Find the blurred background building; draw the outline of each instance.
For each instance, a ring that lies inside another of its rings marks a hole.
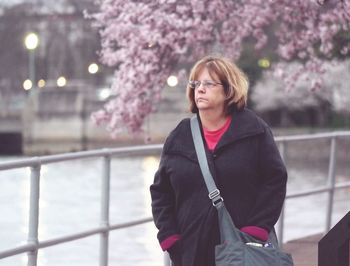
[[[16,153],[22,150],[26,153],[45,152],[45,147],[33,148],[37,143],[59,146],[64,150],[78,150],[85,147],[85,133],[91,111],[101,107],[104,99],[108,97],[108,81],[111,71],[98,64],[99,37],[97,32],[84,17],[83,11],[93,12],[96,7],[92,1],[59,1],[2,1],[0,15],[0,38],[1,42],[0,55],[0,113],[1,120],[0,133],[1,149],[3,153]],[[37,44],[33,48],[33,39],[37,38]]]

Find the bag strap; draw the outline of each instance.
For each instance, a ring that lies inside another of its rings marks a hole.
[[[191,131],[195,147],[195,148],[199,163],[205,183],[209,192],[208,196],[211,200],[213,205],[218,209],[222,203],[223,202],[223,198],[221,197],[219,189],[217,188],[211,173],[209,169],[206,155],[202,137],[201,134],[198,120],[197,115],[196,115],[191,118]]]
[[[228,236],[233,237],[235,241],[242,241],[232,220],[223,202],[223,198],[221,197],[220,192],[216,186],[212,175],[209,169],[203,141],[198,120],[197,115],[191,118],[191,131],[195,147],[196,152],[203,177],[209,193],[208,195],[218,212],[218,216],[220,235],[221,242],[224,242]]]

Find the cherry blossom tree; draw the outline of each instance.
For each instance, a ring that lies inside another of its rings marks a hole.
[[[100,54],[102,63],[115,68],[114,79],[112,86],[113,96],[107,103],[103,109],[93,114],[94,121],[106,124],[108,130],[115,134],[125,128],[131,132],[139,131],[146,116],[152,112],[161,98],[161,93],[168,75],[179,70],[179,66],[191,64],[202,56],[213,52],[222,54],[234,60],[238,60],[247,39],[254,39],[257,52],[267,46],[273,46],[281,61],[299,60],[303,64],[292,72],[286,72],[281,64],[276,63],[273,69],[274,73],[284,80],[288,88],[292,88],[294,83],[303,73],[313,90],[318,89],[322,83],[321,74],[324,73],[323,62],[335,56],[348,56],[350,48],[350,3],[344,0],[194,0],[140,0],[136,1],[112,0],[100,0],[100,12],[88,15],[100,31],[102,48]]]

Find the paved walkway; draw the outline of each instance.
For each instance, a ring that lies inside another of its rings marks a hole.
[[[324,235],[320,234],[316,234],[318,235],[314,235],[307,237],[291,241],[288,242],[283,245],[283,250],[291,254],[292,254],[295,266],[317,266],[318,264],[318,243],[322,237]]]

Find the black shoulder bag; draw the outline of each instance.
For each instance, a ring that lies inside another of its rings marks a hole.
[[[203,142],[200,130],[197,116],[191,117],[191,131],[200,167],[209,193],[209,197],[216,208],[218,212],[218,218],[220,230],[220,237],[221,243],[215,247],[215,260],[216,266],[293,266],[293,261],[291,255],[283,252],[279,248],[276,235],[274,230],[271,230],[268,241],[265,243],[259,243],[253,238],[236,228],[224,204],[224,201],[220,194],[220,192],[217,188],[209,169]]]

